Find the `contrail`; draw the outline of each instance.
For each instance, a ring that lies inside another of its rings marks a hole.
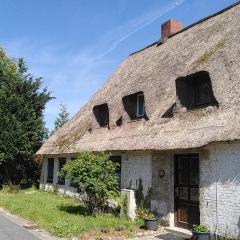
[[[110,34],[112,35],[116,35],[116,33],[119,33],[120,35],[119,39],[115,41],[111,44],[110,48],[100,55],[99,58],[101,58],[107,55],[117,48],[117,46],[128,38],[132,35],[140,30],[156,21],[156,20],[174,9],[179,6],[183,4],[186,0],[177,0],[170,3],[170,4],[163,8],[154,11],[148,12],[148,13],[125,24],[119,27],[114,31]]]

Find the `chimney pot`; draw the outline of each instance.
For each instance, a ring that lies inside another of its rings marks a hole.
[[[171,19],[166,22],[162,24],[161,29],[161,36],[162,40],[169,37],[170,36],[182,30],[183,28],[182,23],[178,21]]]

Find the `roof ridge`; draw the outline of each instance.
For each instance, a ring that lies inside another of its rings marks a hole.
[[[201,23],[205,21],[221,14],[227,11],[240,4],[240,0],[238,0],[238,1],[230,5],[225,8],[210,15],[199,20],[198,21],[191,24],[179,31],[178,32],[171,35],[167,38],[172,38],[172,37],[181,33]],[[134,52],[128,55],[131,56],[135,54],[145,50],[146,49],[156,44],[158,46],[164,43],[163,42],[160,38],[160,40],[154,42],[141,49]],[[171,17],[170,19],[172,19]]]

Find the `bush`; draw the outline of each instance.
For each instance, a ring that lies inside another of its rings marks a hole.
[[[60,176],[65,177],[71,180],[71,184],[76,188],[78,192],[81,196],[81,200],[83,201],[90,213],[96,212],[103,211],[107,203],[107,199],[111,198],[119,193],[118,188],[118,178],[116,174],[116,169],[118,164],[113,162],[109,159],[110,155],[103,153],[99,153],[83,152],[74,160],[70,161],[65,165],[61,171]]]
[[[209,230],[207,226],[199,225],[193,225],[193,230],[197,232],[209,232]]]

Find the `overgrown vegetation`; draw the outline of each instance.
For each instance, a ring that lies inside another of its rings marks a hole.
[[[108,230],[109,234],[113,231],[123,231],[127,234],[140,225],[139,222],[128,221],[127,219],[118,217],[111,214],[98,213],[94,216],[88,213],[88,212],[84,205],[80,204],[78,200],[72,199],[67,197],[63,197],[53,193],[45,192],[33,189],[25,190],[21,190],[18,192],[12,193],[7,189],[0,191],[0,206],[8,209],[11,213],[16,214],[35,223],[40,227],[48,231],[52,234],[61,237],[68,237],[86,234],[93,231],[100,232],[104,229]],[[85,239],[88,239],[87,235]]]
[[[143,189],[143,185],[142,180],[140,177],[137,182],[136,180],[136,185],[135,196],[137,208],[137,217],[140,219],[155,219],[155,215],[150,211],[150,207],[151,195],[152,190],[150,187],[146,196],[144,196]]]
[[[223,39],[222,41],[221,41],[214,46],[208,51],[203,54],[203,55],[199,57],[200,58],[193,63],[193,68],[195,69],[202,64],[203,64],[209,61],[210,59],[214,54],[225,46],[225,43]]]
[[[193,225],[193,231],[205,233],[203,232],[209,232],[209,230],[207,226],[201,225]]]
[[[71,179],[71,183],[77,190],[80,195],[81,193],[81,199],[87,208],[90,213],[98,212],[103,211],[107,205],[107,200],[119,196],[118,183],[118,178],[116,174],[116,170],[118,165],[109,159],[109,155],[105,153],[100,153],[82,152],[76,159],[68,162],[63,168],[60,175],[69,179]]]
[[[39,177],[38,167],[37,163],[33,161],[33,155],[38,150],[46,136],[46,130],[44,126],[43,114],[46,104],[51,98],[50,94],[46,88],[42,88],[42,82],[41,78],[36,78],[30,73],[28,71],[27,67],[22,59],[10,59],[2,49],[0,49],[0,133],[0,175],[2,175],[4,182],[8,182],[10,185],[15,184],[20,184],[23,180],[27,186],[28,182],[32,183],[38,181]]]

